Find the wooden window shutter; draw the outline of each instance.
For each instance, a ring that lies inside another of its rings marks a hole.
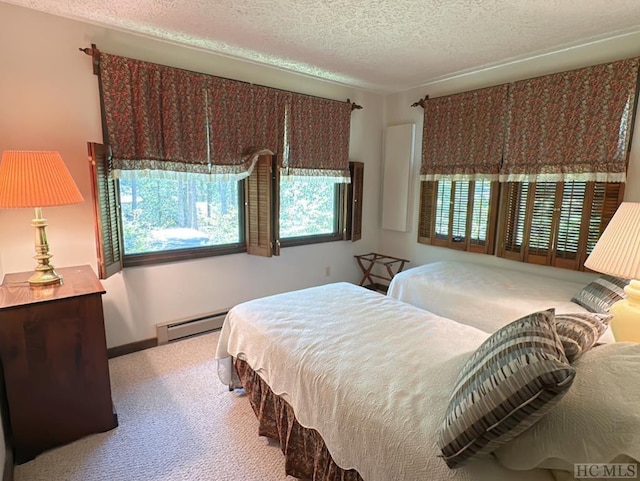
[[[118,182],[111,177],[105,145],[88,142],[88,153],[91,173],[92,195],[94,206],[98,263],[98,271],[100,279],[105,279],[118,272],[122,269],[123,254],[119,196],[118,189]]]
[[[568,182],[560,185],[561,193],[559,194],[560,206],[557,232],[555,238],[552,261],[552,265],[575,270],[579,267],[581,252],[585,252],[585,245],[581,238],[586,232],[591,209],[587,202],[587,193],[589,189],[593,189],[594,183],[580,182]]]
[[[527,209],[528,189],[528,183],[521,183],[509,182],[504,185],[501,197],[501,204],[500,211],[502,215],[501,221],[500,242],[498,250],[498,256],[513,260],[524,261],[524,244],[525,218]]]
[[[246,203],[246,242],[248,254],[269,257],[273,255],[279,255],[279,242],[277,236],[277,221],[279,217],[278,206],[278,197],[279,175],[275,157],[264,155],[257,159],[251,175],[245,179]]]
[[[422,181],[421,184],[420,207],[418,237],[418,243],[431,244],[433,239],[435,217],[434,212],[437,201],[437,195],[438,189],[437,182],[433,181]]]
[[[498,198],[498,183],[484,180],[472,181],[459,181],[441,180],[439,181],[423,181],[421,188],[420,214],[418,242],[438,246],[480,253],[493,253],[496,220],[495,215]]]
[[[443,247],[448,247],[449,243],[450,221],[452,202],[453,186],[453,182],[448,180],[441,180],[436,183],[435,193],[436,199],[434,207],[434,228],[431,237],[431,244]]]
[[[361,239],[362,235],[363,189],[364,163],[360,162],[350,161],[349,164],[351,183],[347,185],[347,190],[345,232],[345,241],[350,239],[354,242]]]
[[[559,196],[562,183],[546,182],[533,183],[529,191],[531,207],[530,214],[528,237],[528,248],[525,252],[525,260],[530,263],[545,265],[552,264],[551,257],[554,241],[554,234],[556,233],[559,214],[560,213]]]
[[[590,203],[591,207],[590,211],[588,233],[586,243],[586,255],[590,254],[600,236],[608,224],[623,199],[625,183],[596,183],[594,184]]]
[[[598,240],[623,200],[625,185],[624,183],[619,183],[589,182],[586,196],[586,205],[590,206],[581,230],[581,255],[579,259],[579,268],[585,271],[584,262],[593,249]]]
[[[469,210],[468,234],[469,244],[467,250],[471,252],[489,254],[493,254],[495,242],[495,234],[497,222],[497,214],[499,191],[499,185],[497,181],[476,181],[470,183],[470,192],[469,197],[470,201]]]
[[[503,191],[502,211],[499,256],[525,262],[577,270],[582,270],[584,262],[619,205],[623,199],[624,183],[580,182],[571,182],[507,183]]]
[[[449,234],[447,237],[448,247],[461,250],[466,250],[468,245],[468,230],[467,230],[469,207],[469,186],[470,182],[451,182],[451,189],[449,206],[450,210],[449,215]]]
[[[552,265],[552,252],[558,227],[561,204],[562,183],[547,182],[531,183],[507,183],[503,197],[502,214],[502,226],[500,248],[497,255],[505,258],[543,265]]]

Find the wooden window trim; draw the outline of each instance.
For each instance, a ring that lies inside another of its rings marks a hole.
[[[291,247],[305,245],[322,243],[340,241],[344,240],[343,233],[335,233],[332,234],[308,236],[292,237],[284,239],[280,239],[280,246],[284,248],[285,247]]]
[[[246,252],[246,246],[243,242],[238,244],[231,244],[220,246],[212,246],[170,250],[140,254],[130,254],[124,256],[123,267],[130,267],[150,265],[194,259]]]

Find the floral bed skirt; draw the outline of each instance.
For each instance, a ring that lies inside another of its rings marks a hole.
[[[235,359],[235,367],[259,423],[259,435],[279,440],[281,449],[285,457],[285,469],[287,474],[302,479],[316,481],[363,481],[356,469],[344,470],[335,464],[321,436],[316,430],[303,427],[297,422],[292,408],[282,399],[273,393],[270,388],[251,368],[245,361]]]

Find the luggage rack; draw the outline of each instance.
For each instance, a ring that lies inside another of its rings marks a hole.
[[[386,293],[390,284],[383,284],[373,280],[378,279],[390,282],[396,274],[402,271],[406,263],[410,262],[409,260],[392,256],[375,253],[367,253],[369,254],[355,255],[357,262],[363,273],[363,276],[359,285],[369,289]],[[375,265],[385,266],[386,270],[386,274],[383,269],[383,274],[372,273]]]

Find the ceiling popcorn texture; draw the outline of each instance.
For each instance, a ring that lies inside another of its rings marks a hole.
[[[640,31],[640,0],[292,0],[9,0],[13,4],[49,13],[200,48],[213,52],[382,93],[398,92],[458,74],[623,34]]]

